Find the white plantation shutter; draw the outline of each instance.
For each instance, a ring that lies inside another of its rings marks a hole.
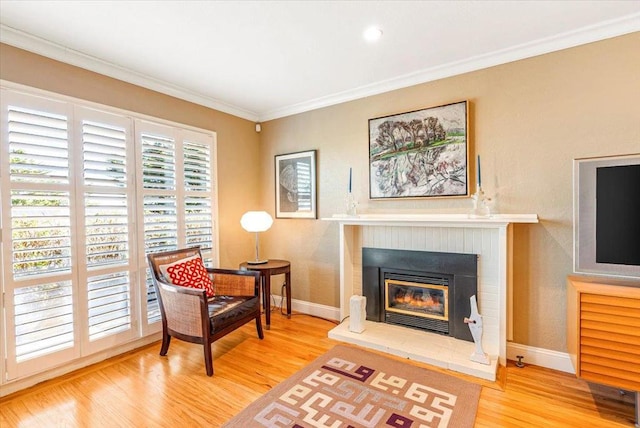
[[[185,200],[184,204],[186,235],[186,243],[187,247],[200,246],[204,253],[210,252],[213,247],[213,211],[211,194],[212,182],[211,159],[211,144],[189,141],[184,141],[182,153],[184,154],[184,166]]]
[[[94,185],[99,186],[125,188],[127,184],[126,176],[127,172],[126,165],[127,154],[126,149],[127,131],[126,127],[121,127],[85,120],[82,126],[83,143],[84,183],[89,186]]]
[[[128,118],[84,108],[77,108],[76,115],[81,121],[81,149],[82,167],[83,223],[85,257],[79,264],[80,269],[81,287],[87,299],[87,311],[86,315],[88,330],[83,333],[89,337],[85,347],[92,352],[109,347],[114,342],[122,342],[134,337],[133,322],[134,317],[132,280],[135,276],[135,258],[131,255],[134,233],[130,226],[130,218],[134,218],[134,183],[129,183],[127,171],[132,170],[134,151],[127,148],[132,146],[132,124]]]
[[[13,255],[12,272],[15,286],[14,291],[16,358],[18,362],[74,346],[74,332],[71,282],[68,278],[71,271],[70,201],[68,192],[45,192],[30,190],[11,190],[11,224]],[[21,179],[28,181],[29,174],[23,169],[16,168]],[[62,281],[46,282],[54,274],[61,274]],[[26,282],[31,279],[35,280],[37,284],[21,287],[20,280]],[[35,158],[22,155],[19,160],[30,162]],[[37,168],[31,168],[30,172],[35,172]]]
[[[10,163],[10,176],[11,182],[69,184],[69,155],[67,124],[67,119],[65,115],[25,108],[18,106],[8,106],[8,123]]]
[[[86,259],[88,268],[96,268],[127,263],[129,258],[129,234],[127,195],[92,193],[86,192],[84,202],[85,209]]]
[[[147,253],[197,246],[201,247],[205,261],[214,266],[218,266],[217,241],[213,220],[215,213],[214,184],[214,169],[215,161],[213,140],[210,135],[155,124],[140,120],[135,122],[140,154],[138,187],[142,200],[143,212],[140,220],[144,226],[139,235]],[[150,323],[160,318],[158,306],[149,271],[147,270],[146,282],[147,286],[147,321]]]
[[[63,360],[77,356],[79,352],[76,323],[77,311],[73,303],[76,290],[73,272],[73,188],[70,178],[71,153],[68,132],[70,110],[68,104],[2,92],[2,194],[2,222],[7,230],[3,237],[2,256],[4,269],[3,288],[5,294],[6,328],[2,335],[6,338],[6,378],[10,379],[52,366]]]
[[[11,189],[10,205],[12,249],[13,256],[11,265],[14,280],[31,277],[39,275],[71,272],[71,228],[70,199],[69,192],[29,190],[15,190]]]
[[[74,309],[72,304],[71,257],[71,243],[69,199],[68,193],[55,192],[15,191],[11,192],[11,231],[13,253],[12,274],[15,335],[15,350],[16,364],[38,357],[74,347]],[[47,282],[58,275],[59,281]]]
[[[88,308],[89,330],[88,332],[90,341],[94,341],[116,333],[126,332],[131,329],[131,308],[130,297],[131,293],[130,280],[128,272],[118,272],[118,273],[95,276],[90,277],[88,288]]]
[[[176,190],[176,143],[172,137],[167,137],[160,135],[153,135],[144,131],[141,135],[142,148],[143,184],[144,189],[158,189],[164,191],[172,191]],[[167,133],[172,133],[172,129],[166,129]]]
[[[26,287],[20,287],[15,290],[13,303],[15,310],[15,330],[16,342],[15,346],[16,362],[20,363],[37,357],[53,353],[57,351],[74,347],[74,328],[72,286],[71,281],[61,281],[53,283],[47,283]]]
[[[175,195],[144,195],[144,240],[146,249],[150,251],[164,251],[178,249],[178,224],[177,220],[178,212]]]
[[[144,235],[145,249],[149,251],[166,251],[178,248],[178,211],[176,203],[176,144],[173,138],[143,132],[141,136],[142,150],[142,178],[144,217]],[[171,134],[172,130],[168,129],[164,131]]]
[[[137,125],[139,130],[144,131],[139,134],[139,140],[141,144],[141,180],[143,207],[143,235],[141,240],[144,244],[145,252],[153,252],[173,250],[178,248],[178,209],[176,199],[176,142],[172,136],[173,130],[167,127],[154,126],[138,120]],[[147,323],[152,323],[160,320],[160,312],[149,269],[147,267],[145,280],[146,288]]]
[[[0,383],[6,383],[160,331],[160,312],[148,272],[146,253],[197,245],[202,246],[204,255],[217,266],[217,235],[214,219],[217,214],[215,196],[215,141],[213,135],[134,118],[130,115],[69,101],[57,101],[50,95],[32,95],[2,88],[0,125],[0,222],[3,226],[0,250],[4,315],[0,324]]]
[[[211,148],[210,144],[193,142],[189,141],[184,141],[183,150],[184,160],[183,165],[185,188],[190,191],[205,193],[210,192],[212,187],[211,152]]]
[[[188,196],[185,199],[184,209],[185,213],[186,239],[187,247],[198,246],[205,252],[212,249],[213,240],[212,211],[212,205],[209,197]]]

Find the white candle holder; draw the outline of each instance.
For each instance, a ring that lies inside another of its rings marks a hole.
[[[348,216],[357,216],[357,206],[358,204],[353,195],[350,191],[345,198],[346,214]]]
[[[491,212],[490,211],[491,198],[487,197],[480,186],[478,186],[475,193],[471,196],[472,200],[473,206],[470,212],[470,217],[477,218],[490,217]]]

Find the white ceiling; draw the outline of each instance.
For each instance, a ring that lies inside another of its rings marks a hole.
[[[0,41],[56,59],[255,121],[264,121],[387,91],[640,30],[640,1],[223,1],[30,1],[0,0]],[[378,25],[384,32],[382,39],[374,44],[364,42],[362,31],[369,25]]]

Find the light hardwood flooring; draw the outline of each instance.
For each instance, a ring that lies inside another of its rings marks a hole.
[[[265,339],[261,341],[256,336],[254,322],[245,326],[214,344],[214,377],[206,377],[201,346],[173,340],[166,358],[158,355],[160,344],[156,343],[49,381],[0,399],[0,427],[170,427],[219,426],[277,384],[338,343],[327,338],[327,332],[335,325],[331,322],[295,313],[290,320],[274,311],[271,330],[265,330]],[[534,366],[518,368],[511,362],[499,372],[499,381],[493,383],[416,363],[421,366],[448,373],[483,385],[475,427],[634,427],[633,396],[620,396],[616,389],[588,384],[568,374]]]

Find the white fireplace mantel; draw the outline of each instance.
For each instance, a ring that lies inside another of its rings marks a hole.
[[[340,319],[345,320],[349,315],[351,295],[362,295],[362,248],[367,247],[475,254],[479,255],[478,302],[484,322],[483,344],[485,351],[502,365],[506,365],[506,353],[507,341],[512,339],[512,238],[513,234],[511,225],[515,223],[538,223],[538,216],[534,214],[498,214],[487,217],[473,217],[467,214],[364,214],[356,216],[337,215],[322,219],[340,224]]]
[[[351,216],[336,214],[329,218],[322,218],[322,220],[335,221],[345,225],[385,225],[383,226],[396,225],[408,226],[417,225],[433,226],[460,227],[498,227],[505,226],[511,223],[538,223],[538,216],[535,214],[496,214],[486,217],[475,217],[468,214],[363,214],[355,216]]]

